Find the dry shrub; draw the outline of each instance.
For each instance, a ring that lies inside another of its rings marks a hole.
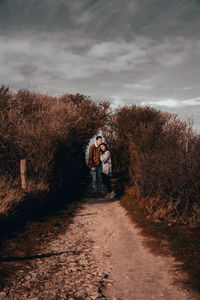
[[[125,176],[129,178],[130,184],[134,186],[134,191],[140,204],[144,207],[153,218],[164,218],[176,220],[178,219],[185,222],[194,222],[199,219],[200,174],[199,168],[200,162],[200,136],[193,132],[191,122],[183,122],[177,119],[176,115],[162,112],[149,107],[125,106],[117,110],[113,116],[109,127],[107,127],[104,133],[112,151],[115,170]]]
[[[78,185],[84,169],[84,161],[85,152],[88,142],[98,131],[104,124],[107,119],[109,104],[105,102],[97,104],[87,97],[79,94],[71,95],[65,95],[54,97],[36,92],[31,92],[27,90],[21,90],[16,93],[11,92],[7,87],[3,86],[0,89],[0,163],[1,181],[3,176],[6,177],[12,182],[18,181],[18,189],[20,185],[19,163],[22,158],[27,158],[28,174],[28,192],[40,190],[46,190],[48,192],[64,186],[69,187],[76,183]]]

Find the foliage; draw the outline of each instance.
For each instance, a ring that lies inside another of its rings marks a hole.
[[[26,90],[20,90],[15,94],[3,85],[0,89],[0,163],[1,180],[6,178],[16,186],[16,182],[20,188],[19,161],[23,158],[27,158],[28,172],[29,191],[40,188],[48,190],[54,190],[64,185],[70,186],[73,182],[79,184],[79,178],[83,173],[85,160],[84,157],[87,145],[90,140],[104,124],[108,117],[109,104],[105,102],[95,103],[88,97],[79,94],[71,95],[67,94],[55,97]]]
[[[200,193],[200,173],[199,169],[200,161],[200,136],[194,133],[190,122],[183,122],[177,119],[176,115],[165,113],[149,107],[125,106],[117,109],[113,116],[110,125],[105,129],[104,134],[112,151],[115,170],[125,176],[129,179],[129,183],[133,188],[133,193],[140,203],[148,212],[151,217],[158,219],[166,218],[190,222],[198,221],[200,210],[200,203],[199,199]]]

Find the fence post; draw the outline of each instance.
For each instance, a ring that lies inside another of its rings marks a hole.
[[[27,180],[26,176],[27,172],[27,168],[26,159],[21,159],[20,162],[20,169],[21,181],[21,185],[22,189],[26,190],[27,188]]]

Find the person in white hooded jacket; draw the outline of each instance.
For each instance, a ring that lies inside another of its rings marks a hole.
[[[112,167],[111,154],[106,144],[104,143],[103,142],[100,146],[100,158],[102,169],[102,180],[104,185],[106,186],[108,193],[106,196],[107,197],[112,198],[115,196],[115,192],[113,191],[110,178],[112,175]]]

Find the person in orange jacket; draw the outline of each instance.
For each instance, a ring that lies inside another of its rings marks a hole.
[[[102,138],[101,136],[97,136],[96,138],[96,142],[90,146],[89,151],[89,155],[88,166],[90,169],[90,173],[92,177],[92,188],[93,194],[96,198],[97,195],[101,195],[101,170],[100,151],[100,146],[102,143]]]

